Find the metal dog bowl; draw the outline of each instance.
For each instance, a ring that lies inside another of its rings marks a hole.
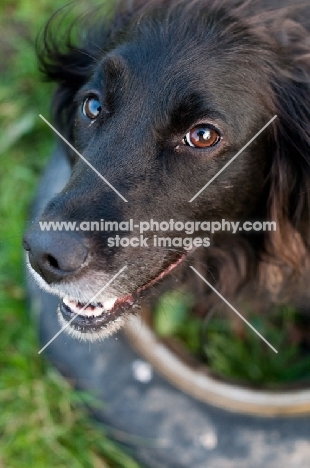
[[[172,351],[158,338],[147,324],[138,317],[133,317],[126,325],[126,333],[133,347],[162,375],[175,386],[192,396],[202,401],[230,411],[259,416],[310,415],[310,389],[287,391],[273,391],[255,390],[249,387],[228,383],[216,378],[208,371],[207,367],[199,363],[182,353],[183,357]]]

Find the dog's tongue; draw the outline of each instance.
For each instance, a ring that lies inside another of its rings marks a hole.
[[[118,298],[111,298],[106,300],[102,303],[95,303],[85,304],[73,300],[66,296],[63,300],[64,305],[70,309],[73,313],[78,314],[82,316],[88,317],[93,316],[99,316],[108,311],[112,309],[116,302]]]

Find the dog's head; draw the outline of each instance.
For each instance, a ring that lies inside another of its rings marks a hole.
[[[309,34],[297,21],[280,19],[283,13],[249,13],[246,6],[234,8],[224,2],[151,0],[142,7],[142,2],[120,2],[113,20],[92,22],[81,34],[77,44],[56,44],[52,20],[45,31],[41,63],[46,75],[59,83],[54,102],[57,128],[93,168],[67,146],[68,155],[72,163],[72,175],[66,187],[47,206],[39,221],[99,222],[104,221],[179,221],[270,219],[278,222],[277,232],[253,241],[258,259],[262,251],[294,268],[299,264],[298,253],[304,245],[307,233],[310,142],[309,53]],[[151,242],[148,246],[124,247],[108,242],[110,235],[129,238],[137,235],[131,232],[45,232],[36,224],[24,235],[30,269],[43,287],[65,299],[59,311],[62,321],[68,321],[79,311],[79,316],[70,325],[71,332],[83,338],[93,339],[104,336],[118,328],[139,297],[174,269],[189,254],[185,248],[158,248]],[[189,202],[252,138],[275,114],[278,118],[263,132],[193,201]],[[298,250],[291,253],[288,235],[294,236]],[[166,237],[186,235],[167,230]],[[111,281],[125,265],[127,269]],[[95,296],[93,303],[81,310]]]

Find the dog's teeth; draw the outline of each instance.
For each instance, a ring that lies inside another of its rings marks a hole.
[[[104,301],[103,305],[104,309],[108,311],[108,310],[112,309],[114,305],[117,300],[117,299],[115,296],[114,298],[106,299],[108,300]]]
[[[74,313],[92,318],[96,318],[104,313],[108,313],[108,312],[114,305],[117,300],[116,297],[105,300],[102,304],[101,302],[92,303],[87,306],[79,301],[72,300],[67,296],[63,298],[63,303]]]

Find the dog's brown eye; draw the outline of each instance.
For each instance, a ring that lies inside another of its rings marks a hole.
[[[192,128],[186,135],[184,139],[184,143],[189,146],[199,148],[208,148],[214,146],[220,140],[220,136],[218,132],[213,128],[209,126],[205,125],[199,125]]]
[[[90,119],[94,120],[98,117],[102,109],[101,103],[100,102],[97,98],[93,97],[87,97],[83,104],[83,114]]]

